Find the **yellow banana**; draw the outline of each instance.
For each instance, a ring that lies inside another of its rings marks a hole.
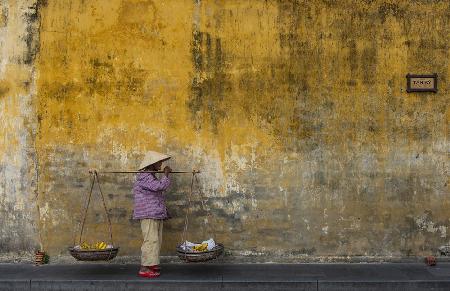
[[[205,251],[207,250],[207,246],[209,246],[205,243],[201,244],[200,244],[193,247],[194,250],[197,251]]]
[[[84,242],[81,244],[81,248],[84,249],[90,249],[90,245],[88,243]]]
[[[105,242],[101,241],[100,241],[96,243],[95,244],[93,247],[93,249],[105,249],[107,245],[106,244]]]
[[[107,243],[103,241],[99,241],[94,244],[91,244],[91,245],[86,242],[84,242],[80,245],[81,249],[88,250],[95,250],[95,249],[99,250],[103,250],[107,248]]]

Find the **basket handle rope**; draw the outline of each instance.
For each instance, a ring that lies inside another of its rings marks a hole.
[[[193,191],[193,184],[194,182],[195,172],[193,172],[192,175],[190,186],[190,190],[187,197],[187,208],[185,216],[185,221],[182,235],[181,237],[182,241],[182,245],[184,245],[184,250],[185,260],[187,255],[186,254],[187,250],[186,243],[185,243],[187,239],[187,233],[189,221],[188,219],[190,211],[191,199],[191,198]]]
[[[203,210],[205,210],[207,214],[207,218],[208,219],[204,220],[205,226],[207,226],[212,234],[214,241],[216,238],[215,232],[214,230],[211,226],[209,222],[210,217],[211,219],[211,214],[208,208],[205,207],[204,197],[203,192],[201,189],[198,178],[196,175],[198,173],[194,172],[193,171],[190,185],[190,189],[189,193],[187,197],[187,208],[185,216],[185,222],[183,232],[181,238],[182,242],[181,245],[185,244],[188,237],[187,236],[189,221],[189,217],[191,205],[191,199],[193,192],[194,186],[194,182],[196,182],[198,189]],[[186,245],[185,245],[184,250],[184,255],[186,259],[187,254],[187,250]]]
[[[90,203],[93,189],[95,182],[96,180],[97,182],[98,187],[102,200],[102,201],[106,215],[109,227],[110,239],[112,245],[114,246],[112,234],[112,227],[109,213],[108,213],[105,201],[103,192],[102,192],[98,175],[97,171],[94,171],[91,175],[91,183],[90,190],[88,196],[87,204],[86,204],[82,222],[79,240],[79,244],[81,245],[82,237],[83,232],[88,210]]]
[[[216,234],[214,229],[209,221],[212,217],[211,213],[208,207],[207,209],[205,205],[206,198],[205,200],[204,194],[200,186],[199,179],[198,181],[198,176],[194,175],[195,176],[195,180],[198,188],[198,192],[200,196],[200,200],[202,205],[202,207],[206,212],[207,219],[205,221],[204,219],[205,226],[209,228],[210,233],[211,233],[214,240],[216,240]]]

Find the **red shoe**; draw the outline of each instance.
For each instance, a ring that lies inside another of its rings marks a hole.
[[[150,269],[149,271],[144,271],[146,272],[140,271],[139,271],[138,275],[141,277],[151,278],[155,278],[161,275],[160,274],[160,273],[155,271],[155,270]]]
[[[151,266],[147,266],[151,269],[149,270],[152,270],[159,273],[161,269],[159,265],[155,265]]]

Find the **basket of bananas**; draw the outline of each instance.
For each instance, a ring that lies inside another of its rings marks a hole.
[[[111,244],[107,244],[104,240],[93,244],[88,244],[87,241],[73,247],[69,247],[69,251],[72,256],[78,260],[83,261],[105,261],[113,259],[118,254],[119,247],[115,247]]]
[[[222,255],[224,251],[224,245],[220,243],[217,243],[212,239],[198,243],[194,243],[187,241],[178,245],[176,249],[177,251],[178,257],[182,260],[186,262],[203,262],[215,259]]]
[[[120,248],[116,246],[115,247],[113,241],[112,228],[110,216],[105,202],[105,198],[101,189],[97,170],[91,171],[90,169],[89,173],[91,174],[91,181],[90,190],[88,194],[86,206],[84,208],[82,220],[80,222],[80,229],[79,244],[75,246],[75,239],[74,242],[74,246],[68,248],[71,255],[76,259],[80,261],[105,261],[113,259],[117,254]],[[98,188],[102,200],[104,209],[108,224],[109,232],[109,241],[112,243],[108,244],[103,241],[99,241],[95,243],[90,244],[82,240],[88,209],[90,204],[94,186],[96,181]]]

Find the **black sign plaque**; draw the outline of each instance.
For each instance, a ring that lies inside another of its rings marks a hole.
[[[407,81],[407,92],[432,92],[436,93],[437,91],[437,74],[430,74],[426,75],[426,74],[421,75],[413,74],[408,74],[406,75]]]

